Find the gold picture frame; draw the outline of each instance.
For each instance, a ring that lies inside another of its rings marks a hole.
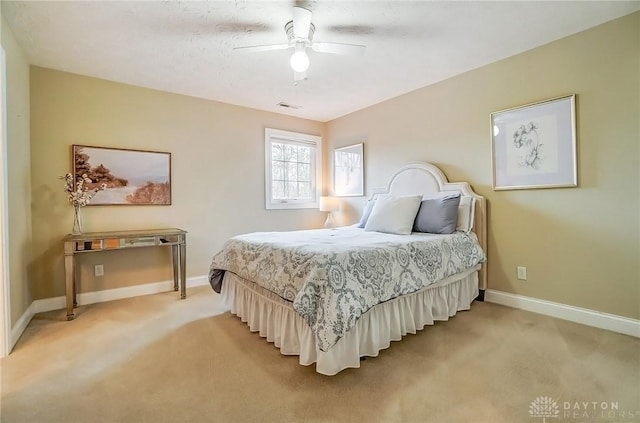
[[[107,205],[171,205],[171,153],[154,151],[101,147],[82,145],[72,145],[72,152],[73,174],[76,179],[85,174],[93,181],[87,186],[91,189],[106,183],[106,189],[97,192],[88,205],[92,206]]]
[[[576,94],[565,96],[491,113],[492,166],[493,170],[493,190],[503,190],[546,188],[576,187],[578,183],[576,125],[575,103]]]

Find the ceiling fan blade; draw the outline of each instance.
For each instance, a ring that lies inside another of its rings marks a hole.
[[[348,44],[341,43],[319,42],[314,42],[311,46],[313,50],[319,52],[336,54],[347,55],[364,55],[366,47],[362,45]]]
[[[311,17],[312,13],[310,10],[297,6],[293,6],[293,29],[294,37],[304,39],[308,38],[311,24]]]
[[[307,78],[307,72],[305,71],[303,72],[294,72],[294,81],[299,81],[306,80]]]
[[[292,46],[289,44],[275,44],[273,45],[268,45],[250,46],[238,47],[234,47],[234,50],[245,52],[257,52],[261,51],[280,50],[289,48]]]

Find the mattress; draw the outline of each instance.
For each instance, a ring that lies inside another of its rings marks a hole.
[[[355,227],[286,232],[265,232],[242,235],[230,239],[212,261],[209,277],[213,287],[219,292],[225,283],[221,276],[230,272],[263,288],[283,300],[291,302],[291,307],[311,329],[318,349],[325,352],[332,348],[349,330],[353,328],[365,313],[376,305],[417,292],[435,283],[469,271],[486,259],[474,233],[459,232],[449,235],[415,233],[411,235],[396,235],[365,231]]]

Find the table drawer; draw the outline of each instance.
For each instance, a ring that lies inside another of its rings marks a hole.
[[[145,246],[152,246],[157,244],[156,237],[154,236],[150,236],[148,237],[138,237],[124,238],[120,239],[120,247]]]
[[[180,235],[169,235],[167,236],[161,236],[159,239],[160,243],[165,244],[176,244],[181,242],[184,236]]]

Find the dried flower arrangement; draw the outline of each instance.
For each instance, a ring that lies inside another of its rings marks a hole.
[[[95,195],[100,191],[106,189],[107,185],[104,183],[97,188],[89,189],[88,186],[93,181],[84,174],[74,183],[74,176],[70,173],[66,173],[64,176],[58,177],[64,181],[69,203],[74,206],[74,220],[73,233],[78,234],[82,233],[82,226],[80,216],[80,207],[86,206]]]

